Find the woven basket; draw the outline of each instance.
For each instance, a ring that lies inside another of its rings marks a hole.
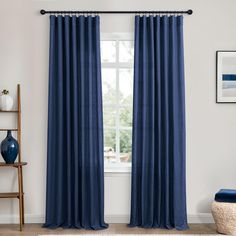
[[[217,229],[218,232],[223,234],[232,235],[236,235],[236,203],[234,203],[218,202],[214,201],[212,204],[212,213]]]

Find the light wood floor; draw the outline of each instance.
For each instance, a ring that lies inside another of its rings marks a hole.
[[[217,234],[215,228],[215,224],[190,224],[190,229],[184,231],[170,230],[152,229],[130,228],[128,228],[126,224],[109,224],[109,228],[105,230],[97,231],[80,230],[62,229],[60,228],[55,230],[51,230],[43,228],[40,224],[26,224],[22,232],[19,232],[19,225],[0,225],[0,236],[36,236],[44,234],[78,234],[133,234]]]

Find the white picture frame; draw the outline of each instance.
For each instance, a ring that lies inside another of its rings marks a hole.
[[[219,103],[236,103],[236,51],[226,51],[220,50],[216,52],[216,67],[217,73],[216,80],[216,102]]]

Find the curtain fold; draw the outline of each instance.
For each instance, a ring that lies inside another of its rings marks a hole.
[[[135,44],[134,77],[133,132],[132,169],[131,213],[130,226],[136,226],[148,228],[152,227],[184,229],[188,228],[186,213],[185,152],[185,115],[184,68],[183,41],[183,16],[135,16]]]
[[[99,17],[86,16],[50,16],[50,48],[49,71],[49,92],[48,115],[48,137],[47,160],[47,183],[46,206],[46,220],[44,227],[54,228],[59,227],[72,228],[99,229],[108,228],[104,221],[104,177],[102,103],[101,72],[100,49],[100,40]]]

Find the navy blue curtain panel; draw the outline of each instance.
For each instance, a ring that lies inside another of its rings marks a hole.
[[[102,229],[107,227],[104,221],[104,174],[103,141],[102,95],[101,80],[100,39],[99,21],[99,17],[86,16],[50,16],[50,40],[49,85],[48,122],[47,177],[46,212],[46,222],[44,227],[54,228],[59,227],[69,228]]]
[[[133,140],[132,161],[132,184],[131,213],[130,226],[136,226],[148,228],[163,228],[170,229],[174,228],[182,230],[187,228],[186,205],[185,166],[185,110],[183,38],[183,20],[182,16],[135,16],[135,49],[134,74]]]

